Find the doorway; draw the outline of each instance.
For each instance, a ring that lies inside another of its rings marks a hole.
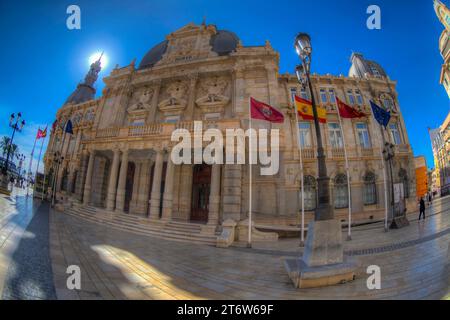
[[[202,164],[200,165],[195,165],[193,169],[192,199],[192,203],[191,210],[190,220],[196,222],[206,223],[208,219],[209,207],[209,201],[211,178],[211,165]]]

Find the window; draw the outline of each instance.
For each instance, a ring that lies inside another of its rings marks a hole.
[[[393,109],[393,103],[391,99],[387,97],[386,96],[383,100],[383,105],[385,109],[389,111]]]
[[[311,128],[311,126],[309,122],[300,122],[299,125],[300,143],[302,148],[308,148],[312,147]]]
[[[375,77],[381,77],[381,75],[379,71],[375,66],[371,65],[370,68],[372,72]]]
[[[352,90],[348,90],[347,92],[348,100],[350,105],[355,105],[355,98],[353,94]]]
[[[367,149],[371,148],[371,143],[369,135],[368,127],[366,123],[357,123],[356,125],[356,129],[360,146],[361,148],[366,149]]]
[[[291,102],[295,103],[293,102],[295,102],[295,97],[297,94],[297,89],[295,88],[291,88],[290,90]]]
[[[343,144],[342,133],[340,127],[338,123],[329,123],[328,126],[329,129],[330,143],[333,148],[343,148]]]
[[[329,95],[331,104],[332,103],[336,103],[336,97],[334,89],[329,89]]]
[[[145,120],[143,119],[136,119],[132,121],[131,125],[134,126],[141,126],[145,125]]]
[[[304,179],[304,207],[306,211],[312,211],[316,209],[316,181],[314,177],[310,176],[305,176]]]
[[[400,180],[403,185],[404,197],[406,198],[404,199],[409,198],[410,195],[409,182],[408,176],[406,170],[402,168],[399,172],[399,176]]]
[[[362,105],[364,104],[363,98],[360,91],[358,90],[355,91],[356,95],[357,104],[361,106]]]
[[[309,100],[309,96],[308,93],[307,93],[305,88],[302,88],[301,91],[300,95],[301,97],[302,98],[306,100]]]
[[[377,203],[376,181],[375,173],[369,172],[367,173],[366,173],[363,179],[364,180],[363,193],[363,197],[364,205],[372,205]]]
[[[400,134],[397,123],[393,123],[389,125],[390,130],[391,140],[393,144],[398,145],[402,144],[402,142]]]
[[[326,104],[328,102],[326,90],[324,89],[320,89],[320,93],[321,101],[322,104]]]
[[[180,116],[178,115],[174,116],[167,116],[165,119],[165,123],[178,123],[176,122],[180,121]]]
[[[349,203],[348,202],[348,191],[347,176],[344,174],[340,174],[336,176],[334,183],[334,204],[336,209],[339,209],[348,208]]]

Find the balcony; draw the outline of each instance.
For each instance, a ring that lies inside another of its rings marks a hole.
[[[330,149],[331,153],[331,158],[338,159],[345,158],[344,148],[332,148]]]
[[[409,145],[402,144],[400,145],[395,145],[395,153],[398,154],[405,153],[409,153],[410,151]]]
[[[303,148],[302,151],[302,159],[307,160],[312,160],[316,158],[316,152],[314,148]]]
[[[161,124],[151,124],[153,125],[133,126],[128,127],[128,136],[131,137],[147,136],[152,135],[158,135],[162,133],[163,128]]]
[[[372,157],[374,154],[374,152],[373,148],[360,148],[360,151],[361,157]]]
[[[108,138],[117,137],[119,133],[119,129],[117,128],[103,128],[105,129],[101,129],[97,130],[96,134],[96,138]]]

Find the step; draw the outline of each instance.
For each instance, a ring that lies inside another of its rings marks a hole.
[[[161,225],[156,225],[144,224],[147,220],[141,217],[134,217],[130,219],[128,216],[124,217],[120,214],[113,214],[112,218],[110,213],[105,215],[96,213],[94,214],[85,212],[84,208],[70,208],[65,212],[70,215],[97,223],[110,226],[114,228],[129,231],[135,233],[157,237],[166,239],[213,245],[216,245],[216,236],[212,234],[201,234],[200,226],[191,226],[185,223],[176,223],[172,226],[175,229],[167,229]],[[183,227],[189,229],[184,231]],[[195,229],[195,233],[191,231]]]

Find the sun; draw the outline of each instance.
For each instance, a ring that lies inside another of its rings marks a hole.
[[[90,65],[95,62],[99,59],[102,53],[103,52],[95,52],[97,53],[93,53],[89,58],[89,65]],[[106,54],[104,52],[103,55],[101,59],[101,64],[102,68],[105,68],[107,66],[108,62],[108,58]]]

